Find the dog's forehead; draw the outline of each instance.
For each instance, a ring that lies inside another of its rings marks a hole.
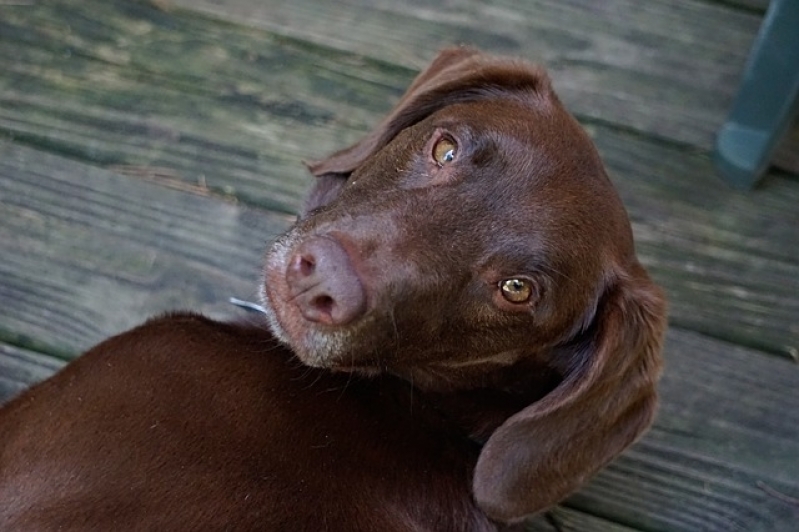
[[[530,103],[520,98],[499,98],[455,104],[444,108],[434,115],[428,123],[429,129],[440,128],[450,130],[464,142],[464,151],[471,151],[472,160],[477,166],[490,160],[493,172],[485,173],[489,178],[481,181],[482,185],[496,193],[502,193],[503,186],[514,195],[505,198],[510,204],[529,198],[529,193],[519,194],[520,190],[553,196],[551,201],[576,200],[584,195],[602,194],[609,186],[602,162],[591,140],[576,120],[557,102],[549,100],[545,103]]]
[[[522,165],[538,167],[547,162],[552,174],[558,168],[563,173],[577,173],[570,170],[579,168],[581,174],[592,173],[601,176],[603,168],[593,143],[579,124],[557,100],[545,95],[531,95],[499,96],[492,98],[455,104],[445,107],[430,118],[433,125],[466,130],[474,140],[490,144],[490,148],[500,157],[511,163],[517,161]]]
[[[502,130],[508,133],[522,134],[539,129],[542,125],[555,122],[554,126],[547,127],[561,127],[560,122],[568,116],[563,108],[550,98],[534,93],[526,97],[513,93],[505,95],[500,95],[456,103],[446,106],[437,111],[434,115],[438,121],[450,122],[463,125],[478,132],[483,131]]]
[[[468,194],[482,205],[486,219],[492,222],[484,227],[501,223],[503,230],[498,243],[536,250],[553,248],[573,260],[582,251],[594,255],[604,248],[627,247],[627,239],[609,239],[608,234],[625,234],[628,229],[626,213],[606,173],[600,157],[590,137],[560,103],[550,98],[532,103],[521,98],[499,98],[463,103],[443,108],[438,117],[439,123],[466,128],[472,137],[471,141],[492,152],[491,171],[474,171],[474,179],[463,180]],[[569,247],[555,244],[569,241]]]

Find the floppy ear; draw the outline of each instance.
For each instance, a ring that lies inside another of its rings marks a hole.
[[[355,144],[324,159],[308,163],[307,167],[317,180],[306,200],[303,215],[334,200],[349,177],[365,160],[385,146],[402,130],[413,125],[440,109],[455,103],[475,100],[507,90],[524,90],[542,93],[554,98],[549,79],[543,69],[516,61],[491,57],[469,47],[455,47],[442,50],[427,68],[417,76],[394,108],[380,123],[376,128]]]
[[[593,323],[582,336],[555,356],[569,367],[561,384],[547,396],[511,417],[493,433],[481,451],[474,474],[473,487],[476,501],[490,517],[502,522],[512,522],[551,506],[575,490],[640,436],[653,420],[657,402],[656,385],[661,366],[660,353],[665,327],[665,302],[659,289],[649,279],[641,266],[636,264],[636,276],[616,279],[602,297]]]

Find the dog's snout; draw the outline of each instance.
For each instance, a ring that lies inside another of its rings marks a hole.
[[[339,326],[348,324],[363,314],[366,309],[366,298],[363,286],[347,253],[339,243],[332,239],[324,237],[311,237],[299,246],[289,260],[286,273],[286,280],[291,297],[304,317],[309,321],[329,325]]]

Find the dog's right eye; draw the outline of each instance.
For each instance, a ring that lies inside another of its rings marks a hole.
[[[457,144],[450,137],[443,136],[435,142],[432,151],[432,155],[437,164],[441,166],[451,163],[454,160],[457,153]]]
[[[533,290],[530,282],[524,279],[513,278],[504,280],[499,283],[499,287],[502,295],[505,300],[511,303],[517,304],[526,302],[531,298]]]

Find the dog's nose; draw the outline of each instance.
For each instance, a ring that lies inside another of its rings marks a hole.
[[[366,299],[364,289],[347,253],[335,240],[325,237],[311,237],[299,246],[289,260],[286,277],[290,295],[304,317],[310,321],[323,324],[340,326],[349,323],[364,313],[366,309]]]

